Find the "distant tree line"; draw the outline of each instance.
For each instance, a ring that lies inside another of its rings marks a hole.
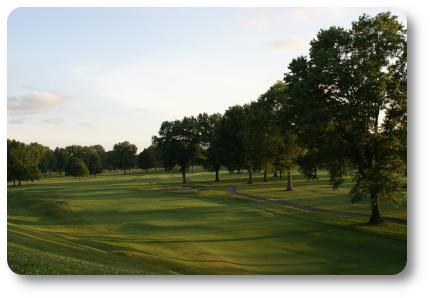
[[[137,165],[137,146],[126,141],[115,144],[111,151],[106,152],[103,146],[99,145],[88,146],[72,145],[62,148],[56,147],[54,151],[47,147],[37,143],[26,144],[15,140],[7,139],[7,182],[10,183],[21,185],[21,181],[32,181],[39,180],[43,174],[47,178],[47,173],[58,172],[62,175],[64,171],[65,176],[72,176],[78,178],[84,177],[90,174],[96,176],[102,173],[104,169],[112,170],[123,169],[125,175],[127,170]]]
[[[373,18],[367,15],[361,16],[358,21],[352,23],[352,29],[348,30],[338,27],[320,30],[310,44],[309,58],[302,56],[292,60],[283,81],[279,81],[255,101],[248,104],[229,107],[223,115],[217,114],[209,115],[205,113],[173,121],[166,121],[162,123],[157,136],[152,136],[152,142],[159,154],[163,167],[168,170],[178,167],[186,184],[186,171],[195,164],[200,164],[207,170],[215,173],[215,181],[219,181],[218,169],[225,166],[230,172],[247,170],[249,177],[248,183],[253,183],[253,173],[263,171],[265,182],[269,171],[280,177],[285,173],[288,178],[287,190],[293,190],[291,170],[297,169],[309,179],[318,179],[318,169],[328,170],[332,189],[338,189],[348,175],[355,183],[350,192],[351,203],[361,201],[366,196],[370,197],[372,213],[369,221],[373,223],[382,222],[379,206],[379,198],[385,198],[395,207],[401,203],[401,180],[399,175],[407,175],[407,32],[390,12],[379,14]],[[142,152],[142,159],[148,160],[148,152]]]

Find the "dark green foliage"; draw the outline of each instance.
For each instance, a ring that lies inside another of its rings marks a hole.
[[[162,163],[159,152],[157,150],[157,146],[155,145],[150,145],[147,149],[149,153],[150,165],[151,165],[150,168],[154,167],[156,172],[157,168],[158,168],[162,166]]]
[[[102,173],[103,169],[103,168],[100,157],[99,158],[98,154],[94,153],[91,158],[89,162],[89,168],[88,166],[89,174],[97,176],[95,175]]]
[[[182,121],[176,120],[171,122],[167,121],[163,122],[159,131],[159,137],[155,136],[152,137],[152,141],[154,145],[157,145],[157,150],[160,154],[161,159],[165,168],[173,168],[178,164],[183,176],[183,183],[186,183],[185,173],[196,158],[200,150],[199,143],[199,138],[198,127],[196,119],[192,117],[184,117]]]
[[[37,143],[32,143],[28,145],[17,141],[8,139],[7,156],[7,182],[14,182],[14,186],[17,179],[20,186],[22,181],[29,181],[40,180],[41,173],[38,167],[39,161],[43,155],[44,151],[44,147]]]
[[[25,159],[25,153],[26,145],[18,141],[7,139],[7,182],[13,182],[15,186],[15,181],[20,179],[20,173],[24,172],[26,168]]]
[[[138,156],[137,160],[139,168],[146,170],[148,172],[149,169],[153,167],[153,165],[151,159],[150,151],[146,148],[138,155]]]
[[[222,116],[219,112],[211,115],[204,113],[203,114],[199,114],[197,118],[199,134],[200,134],[200,142],[201,154],[199,157],[198,161],[205,170],[216,173],[215,181],[219,181],[219,171],[222,165],[221,161],[222,159],[220,150],[222,143],[220,137],[217,133],[217,128]]]
[[[53,171],[57,168],[57,159],[54,151],[50,149],[49,150],[48,146],[45,152],[46,157],[47,156],[49,162],[48,163],[48,169],[50,172]]]
[[[93,145],[91,146],[90,146],[94,152],[95,153],[100,157],[101,162],[103,169],[104,169],[108,168],[108,164],[109,165],[106,160],[107,160],[107,155],[105,150],[103,146],[101,145]]]
[[[253,183],[252,178],[252,173],[253,167],[245,158],[247,144],[244,143],[245,123],[246,116],[249,109],[248,105],[241,106],[237,105],[226,110],[218,125],[217,132],[217,141],[219,145],[219,153],[221,157],[221,163],[230,171],[239,171],[242,169],[247,169],[249,174],[249,183]]]
[[[88,168],[86,166],[84,162],[80,159],[75,157],[71,157],[66,165],[65,170],[65,176],[72,176],[78,178],[83,177],[89,174]]]
[[[56,148],[54,151],[54,155],[56,156],[57,164],[56,168],[60,171],[60,175],[61,175],[63,170],[64,170],[69,158],[68,152],[67,149],[63,148],[56,147]]]
[[[46,178],[46,171],[48,170],[49,166],[49,161],[48,157],[46,153],[47,148],[48,149],[46,146],[45,150],[39,160],[38,167],[41,172],[44,173],[44,174]]]
[[[357,22],[353,22],[351,31],[335,27],[319,32],[316,39],[311,42],[310,59],[302,57],[293,60],[289,66],[290,72],[286,74],[285,81],[288,85],[287,92],[290,101],[283,107],[295,124],[295,130],[301,142],[306,143],[308,148],[318,148],[318,152],[323,158],[318,158],[319,162],[325,160],[322,165],[330,170],[332,186],[336,188],[341,184],[348,168],[356,183],[350,192],[351,202],[361,201],[364,196],[370,196],[372,203],[372,214],[370,222],[382,222],[379,207],[379,198],[384,198],[397,207],[401,202],[399,191],[400,181],[397,173],[406,173],[407,90],[407,52],[406,31],[390,13],[382,13],[373,18],[363,15]],[[380,123],[380,116],[385,120]]]
[[[137,161],[136,158],[137,149],[136,145],[132,144],[131,144],[127,141],[123,141],[125,142],[115,144],[113,148],[112,159],[112,163],[113,163],[115,167],[122,168],[124,171],[124,175],[126,175],[126,170],[131,167],[135,166]]]

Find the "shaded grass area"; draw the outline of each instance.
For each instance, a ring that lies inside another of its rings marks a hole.
[[[55,176],[21,187],[8,187],[8,262],[13,271],[20,274],[290,274],[394,274],[401,271],[406,263],[406,227],[388,223],[376,226],[368,226],[363,219],[341,217],[307,212],[233,196],[226,193],[226,185],[246,185],[247,174],[238,175],[221,172],[221,182],[213,183],[214,175],[196,169],[196,173],[189,173],[187,177],[194,181],[211,182],[213,186],[206,186],[200,183],[186,184],[200,190],[192,193],[179,193],[172,189],[159,189],[166,186],[182,186],[181,176],[163,172],[146,173],[135,171],[125,176],[118,173],[107,173],[96,178],[87,177],[79,181],[72,178]],[[56,267],[43,271],[42,261],[48,257]],[[88,267],[81,269],[83,263]]]
[[[251,185],[244,183],[245,179],[237,179],[236,174],[224,174],[224,180],[231,181],[231,185],[238,185],[237,192],[254,196],[269,200],[284,202],[330,211],[352,213],[366,215],[371,215],[371,208],[370,197],[358,203],[351,203],[348,193],[354,184],[351,180],[347,178],[344,184],[341,185],[338,190],[333,190],[329,182],[329,176],[327,172],[321,171],[318,173],[319,179],[306,181],[305,177],[294,171],[293,174],[293,185],[294,191],[286,191],[287,185],[286,177],[282,178],[276,177],[268,177],[268,182],[263,182],[262,173],[254,174],[254,184]],[[397,208],[393,208],[384,198],[380,198],[380,207],[382,216],[390,218],[407,220],[407,193],[406,189],[399,189],[403,196],[401,205]],[[199,175],[193,180],[198,181],[210,180],[210,177],[203,175]],[[403,179],[406,184],[406,178]]]

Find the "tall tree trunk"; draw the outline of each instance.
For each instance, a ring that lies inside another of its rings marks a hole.
[[[19,184],[17,185],[21,186],[21,180],[19,180]]]
[[[219,169],[216,169],[215,173],[216,171],[216,180],[214,181],[219,181]]]
[[[183,168],[182,171],[183,179],[183,183],[186,183],[185,170],[185,168]]]
[[[265,169],[264,174],[264,178],[263,182],[267,182],[267,172]]]
[[[288,183],[287,189],[285,190],[290,191],[292,191],[293,190],[292,181],[291,167],[287,167]]]
[[[248,184],[253,184],[252,169],[253,168],[248,168],[249,177],[249,181]]]
[[[315,178],[318,179],[317,172],[317,167],[314,167]]]
[[[280,178],[284,178],[282,176],[282,170],[278,170],[280,171]]]
[[[274,173],[274,177],[279,177],[277,175],[277,171],[275,169]]]
[[[372,212],[371,216],[369,220],[369,223],[378,224],[378,223],[382,223],[383,221],[381,214],[380,215],[379,197],[378,197],[373,193],[375,192],[370,191],[371,201]]]
[[[51,170],[50,171],[50,175],[52,175]]]

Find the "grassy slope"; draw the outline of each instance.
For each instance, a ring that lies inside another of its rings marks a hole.
[[[50,271],[37,262],[44,257],[59,258],[50,263],[59,265],[50,270],[61,274],[394,274],[402,271],[406,261],[406,234],[406,228],[395,224],[385,224],[373,227],[365,224],[363,220],[321,214],[317,215],[285,207],[258,202],[226,194],[226,185],[242,185],[245,189],[246,175],[221,174],[222,181],[213,186],[205,186],[195,183],[189,184],[199,188],[199,192],[177,192],[173,190],[158,190],[163,186],[182,185],[180,176],[171,177],[171,172],[143,173],[133,172],[126,176],[117,173],[85,178],[81,180],[57,176],[20,187],[8,187],[8,257],[10,268],[19,273],[43,274]],[[198,172],[187,176],[192,180],[209,182],[213,180],[213,174]],[[282,185],[271,182],[263,185],[269,188]],[[30,265],[22,271],[24,257]]]

